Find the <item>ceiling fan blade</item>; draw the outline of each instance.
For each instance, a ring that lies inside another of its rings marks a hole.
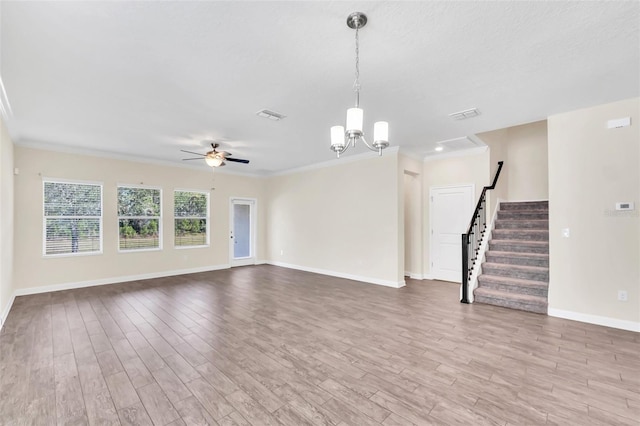
[[[182,161],[198,160],[202,160],[203,158],[201,157],[197,157],[199,158],[190,158],[182,159]]]
[[[224,159],[227,161],[236,162],[240,163],[247,164],[251,161],[250,160],[235,158],[228,157]]]
[[[189,153],[194,155],[205,156],[205,154],[198,153],[190,151],[184,150],[179,150],[182,152]]]

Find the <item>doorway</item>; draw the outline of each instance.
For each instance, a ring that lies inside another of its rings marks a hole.
[[[235,266],[252,265],[256,263],[255,245],[256,233],[255,219],[256,215],[256,205],[257,203],[255,199],[231,198],[230,203],[230,245],[229,249],[230,257],[230,266]]]
[[[461,282],[461,235],[467,230],[473,210],[474,185],[459,185],[461,186],[435,187],[430,188],[430,219],[431,229],[430,236],[431,274],[433,279],[457,282]]]
[[[422,240],[423,236],[422,231],[421,211],[422,201],[422,190],[421,186],[420,175],[416,173],[404,169],[404,275],[414,279],[423,279]]]

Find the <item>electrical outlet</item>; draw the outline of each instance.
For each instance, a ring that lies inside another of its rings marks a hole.
[[[281,256],[284,255],[284,250],[282,249],[281,248],[280,253]]]
[[[622,301],[625,302],[628,300],[628,296],[627,291],[622,290],[618,290],[618,301]]]
[[[568,228],[563,228],[562,231],[562,236],[565,238],[569,238],[570,236],[570,229]]]

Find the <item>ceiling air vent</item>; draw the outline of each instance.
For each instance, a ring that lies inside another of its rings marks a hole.
[[[264,109],[257,112],[256,115],[260,117],[266,118],[274,121],[278,121],[283,119],[287,117],[286,116],[282,114],[266,109]]]
[[[455,120],[462,120],[478,116],[479,115],[479,111],[475,108],[465,110],[449,114],[449,117],[453,118]]]

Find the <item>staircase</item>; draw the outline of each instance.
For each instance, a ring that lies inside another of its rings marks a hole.
[[[500,206],[488,250],[485,254],[486,261],[482,265],[482,273],[478,278],[478,286],[474,291],[475,302],[489,304],[538,313],[546,314],[548,303],[549,259],[548,200],[538,202],[502,202]]]

